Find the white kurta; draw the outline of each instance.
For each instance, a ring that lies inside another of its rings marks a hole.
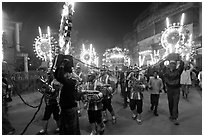
[[[191,70],[185,70],[187,71],[184,70],[181,75],[180,84],[192,85],[190,84],[192,84],[191,77],[190,72],[191,74]]]

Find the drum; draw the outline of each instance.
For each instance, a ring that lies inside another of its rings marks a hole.
[[[111,76],[109,76],[109,80],[115,83],[116,84],[118,80],[117,81],[117,77]]]
[[[100,86],[97,86],[97,88],[101,93],[102,91],[103,97],[104,98],[110,98],[112,96],[113,90],[112,86],[109,84],[104,84]]]
[[[102,98],[100,94],[102,94],[100,91],[96,90],[82,90],[82,93],[84,93],[84,100],[90,102],[91,101],[95,102],[99,102],[102,101]]]

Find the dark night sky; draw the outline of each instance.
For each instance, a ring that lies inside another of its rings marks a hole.
[[[143,12],[150,4],[145,2],[76,2],[75,5],[75,12],[73,16],[73,30],[78,32],[77,39],[80,40],[87,40],[94,45],[96,50],[100,55],[104,52],[106,48],[111,48],[116,46],[122,42],[124,35],[133,30],[133,23],[137,16]],[[57,32],[59,30],[61,15],[62,7],[64,3],[48,2],[38,2],[34,3],[28,2],[19,2],[17,3],[11,2],[2,3],[3,12],[5,12],[11,20],[23,22],[23,28],[21,34],[21,43],[25,48],[29,50],[29,53],[32,53],[32,46],[35,38],[38,34],[38,26],[41,26],[42,29],[46,29],[48,25]]]

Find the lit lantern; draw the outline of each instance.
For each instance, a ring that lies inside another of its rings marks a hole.
[[[84,44],[82,44],[82,49],[81,53],[80,58],[82,61],[83,62],[86,64],[91,65],[96,65],[94,66],[98,67],[98,58],[94,48],[93,48],[92,44],[90,44],[89,49],[86,49]]]
[[[47,30],[47,34],[42,34],[41,28],[39,26],[39,36],[36,37],[33,45],[34,51],[37,57],[42,60],[48,62],[50,62],[50,66],[49,67],[53,64],[51,64],[53,60],[55,54],[57,54],[57,49],[60,48],[56,45],[58,45],[58,42],[54,39],[55,38],[51,36],[50,28],[48,26]]]
[[[167,27],[163,33],[162,34],[161,39],[161,43],[163,47],[166,51],[164,55],[163,54],[163,58],[167,56],[168,54],[173,53],[178,53],[183,57],[187,57],[184,59],[189,60],[189,55],[187,54],[191,52],[192,42],[192,35],[187,27],[188,26],[184,26],[184,20],[185,14],[183,13],[181,17],[181,19],[180,23],[173,23],[173,25],[169,24],[169,18],[166,18],[166,21]]]
[[[115,48],[109,49],[107,49],[103,55],[104,56],[104,60],[103,63],[107,66],[109,67],[114,66],[114,67],[117,66],[130,66],[130,59],[128,55],[129,51],[128,49],[121,50],[123,49],[116,47]]]

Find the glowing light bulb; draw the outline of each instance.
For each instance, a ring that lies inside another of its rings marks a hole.
[[[168,28],[170,24],[169,22],[169,18],[167,16],[166,21],[167,28]]]
[[[38,27],[39,33],[40,38],[42,38],[42,32],[40,27]]]
[[[180,25],[181,24],[182,27],[184,25],[184,21],[185,15],[186,14],[182,13]]]

